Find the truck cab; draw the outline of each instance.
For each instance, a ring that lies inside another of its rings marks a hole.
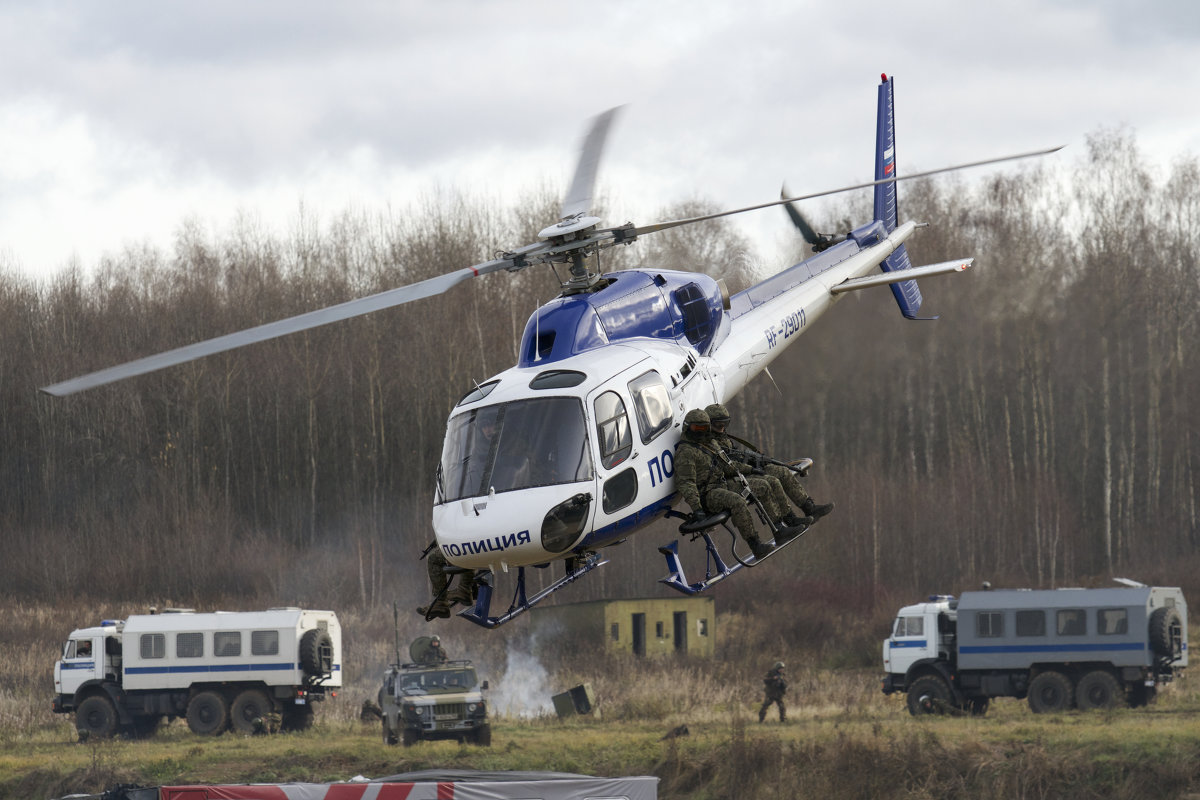
[[[953,663],[956,655],[955,640],[957,602],[953,596],[947,595],[930,596],[928,602],[902,607],[894,621],[891,635],[883,643],[883,659],[886,676],[885,683],[895,680],[900,682],[916,666],[928,663],[946,662]],[[885,693],[891,687],[885,686]]]
[[[122,660],[121,625],[118,621],[104,620],[100,626],[76,630],[72,632],[64,645],[61,657],[54,666],[55,712],[70,712],[74,697],[81,687],[89,683],[100,683],[106,681],[116,683],[120,681]]]

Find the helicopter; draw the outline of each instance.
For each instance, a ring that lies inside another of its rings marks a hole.
[[[617,109],[604,112],[592,122],[558,220],[541,231],[537,242],[499,253],[496,258],[434,278],[161,353],[42,388],[41,392],[62,396],[247,345],[444,293],[469,279],[501,271],[515,272],[539,264],[567,267],[559,296],[533,311],[520,340],[518,364],[474,386],[451,410],[436,478],[431,520],[437,544],[453,571],[478,570],[475,603],[458,615],[488,629],[504,624],[607,561],[600,553],[660,518],[675,516],[674,457],[686,411],[733,398],[846,293],[888,284],[905,318],[917,319],[923,301],[916,278],[964,271],[972,258],[914,268],[904,246],[920,224],[897,221],[897,182],[943,172],[1050,153],[1054,148],[898,176],[895,169],[894,80],[884,74],[878,87],[874,181],[716,213],[640,226],[631,223],[607,228],[589,211],[600,158]],[[699,273],[643,268],[598,274],[587,262],[601,251],[664,230],[782,204],[815,255],[732,295],[722,280]],[[718,516],[681,526],[681,531],[703,540],[707,566],[704,580],[688,583],[674,542],[662,548],[670,574],[661,582],[689,595],[699,592],[762,559],[722,556],[708,531],[729,523]],[[799,201],[862,188],[874,188],[874,219],[842,235],[816,234],[795,205]],[[526,569],[543,567],[565,560],[566,574],[532,596],[526,592]],[[495,575],[516,570],[516,592],[506,612],[491,614]]]

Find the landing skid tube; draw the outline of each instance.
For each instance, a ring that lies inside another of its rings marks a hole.
[[[603,559],[595,552],[582,557],[575,568],[549,586],[530,598],[526,596],[525,575],[525,566],[517,569],[517,585],[514,598],[508,610],[500,616],[490,616],[490,605],[492,600],[494,575],[488,572],[477,577],[478,591],[476,602],[474,606],[458,613],[458,616],[482,627],[490,629],[495,628],[524,613],[551,594],[573,582],[584,574],[606,563],[608,559]]]
[[[788,545],[801,538],[802,534],[782,544],[776,544],[771,552],[761,558],[750,556],[744,558],[737,553],[736,546],[739,539],[729,523],[729,511],[724,511],[693,523],[685,523],[680,526],[680,531],[691,536],[692,540],[703,538],[706,554],[705,579],[692,583],[687,582],[678,552],[678,539],[658,549],[665,556],[669,572],[667,576],[658,581],[686,595],[694,595],[727,578],[744,567],[753,568],[780,551]],[[718,525],[722,526],[731,536],[731,553],[736,563],[726,564],[710,534],[710,530]],[[686,515],[670,510],[666,515],[687,519]]]

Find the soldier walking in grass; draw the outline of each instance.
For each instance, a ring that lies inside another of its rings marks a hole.
[[[783,699],[787,689],[787,683],[783,675],[785,667],[784,661],[777,661],[763,679],[765,698],[759,712],[759,723],[764,722],[768,710],[772,703],[778,706],[780,722],[786,722],[786,707]]]

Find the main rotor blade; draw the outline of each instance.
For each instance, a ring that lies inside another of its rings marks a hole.
[[[1008,161],[1050,154],[1061,150],[1065,144],[1057,147],[971,162],[952,166],[862,183],[835,189],[827,190],[712,214],[637,227],[625,234],[635,237],[676,227],[775,206],[883,184],[915,179],[937,174]]]
[[[55,396],[63,396],[251,344],[310,329],[443,293],[467,279],[513,266],[512,259],[505,258],[494,260],[394,289],[182,347],[112,367],[42,388],[42,392]]]
[[[561,218],[565,219],[578,215],[588,214],[591,210],[596,176],[610,126],[617,113],[622,107],[618,106],[604,112],[596,117],[582,145],[578,164],[571,185],[563,202]]]
[[[796,228],[800,231],[802,236],[809,245],[817,245],[819,240],[818,236],[806,219],[795,205],[790,202],[785,202],[783,207]],[[788,195],[786,184],[784,184],[781,189],[780,199],[786,199]]]

